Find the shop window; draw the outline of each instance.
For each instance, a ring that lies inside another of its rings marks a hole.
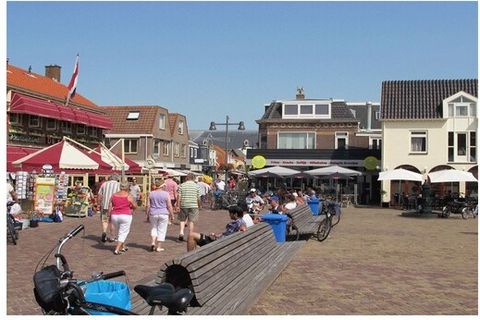
[[[449,162],[453,162],[454,160],[454,153],[455,149],[454,138],[454,132],[448,132],[448,160]]]
[[[11,125],[20,125],[22,120],[22,116],[21,114],[13,113],[9,113],[9,121]]]
[[[72,131],[72,124],[70,122],[66,121],[61,121],[61,128],[62,132],[71,133]]]
[[[81,124],[77,124],[77,134],[81,134],[82,135],[86,133],[86,129],[85,125]]]

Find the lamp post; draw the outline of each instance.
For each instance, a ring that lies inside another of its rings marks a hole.
[[[244,122],[242,121],[235,123],[229,122],[229,117],[227,114],[225,123],[218,123],[211,121],[209,130],[212,131],[216,130],[216,125],[224,126],[226,127],[225,134],[225,182],[228,186],[228,131],[229,125],[238,125],[238,130],[245,130]]]

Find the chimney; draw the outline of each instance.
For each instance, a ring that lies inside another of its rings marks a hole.
[[[296,100],[305,100],[304,90],[303,87],[297,87]]]
[[[45,76],[54,80],[60,83],[61,67],[62,66],[54,65],[47,65],[49,66],[45,66]]]

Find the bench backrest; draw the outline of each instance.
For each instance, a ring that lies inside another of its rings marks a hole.
[[[195,250],[184,254],[166,263],[161,269],[159,274],[160,282],[168,282],[174,285],[175,287],[190,288],[195,295],[192,301],[192,306],[202,306],[222,288],[225,284],[234,279],[250,266],[253,263],[275,247],[277,244],[271,228],[267,223],[260,223],[251,227],[244,232],[238,232],[229,236],[219,239]]]

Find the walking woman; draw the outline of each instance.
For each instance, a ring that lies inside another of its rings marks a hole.
[[[124,253],[129,249],[125,244],[125,241],[129,233],[132,220],[133,211],[137,208],[137,206],[133,198],[129,193],[129,184],[124,182],[120,184],[120,190],[112,195],[111,202],[110,207],[111,205],[110,215],[111,219],[111,223],[115,226],[115,230],[117,230],[117,240],[116,247],[113,254],[118,255]]]
[[[151,225],[151,252],[160,252],[166,250],[161,247],[161,242],[164,242],[169,222],[169,216],[173,214],[173,209],[169,193],[165,188],[165,183],[162,178],[155,181],[156,189],[149,194],[149,198],[147,204],[147,212],[149,216],[149,220]]]

